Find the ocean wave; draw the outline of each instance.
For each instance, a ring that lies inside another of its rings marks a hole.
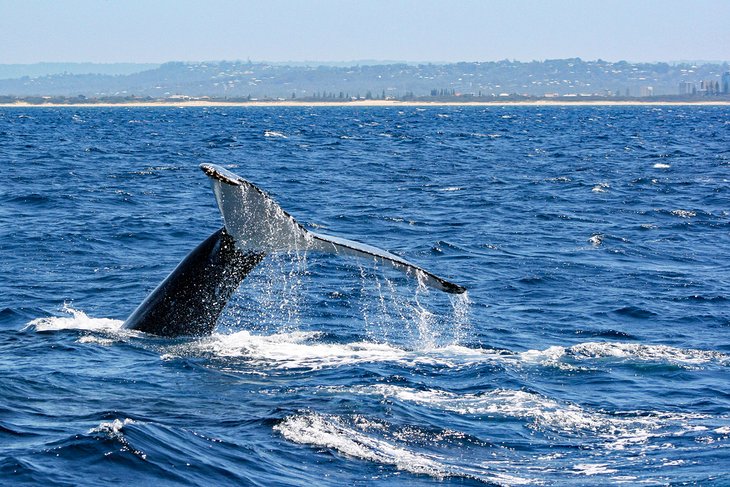
[[[123,431],[126,426],[135,423],[135,421],[129,418],[119,419],[118,418],[111,421],[103,422],[88,431],[88,435],[99,435],[107,438],[121,445],[121,451],[129,452],[143,460],[147,460],[147,454],[140,450],[136,449],[131,446],[129,441],[124,435]]]
[[[616,342],[586,342],[567,347],[555,346],[542,350],[530,350],[519,354],[523,362],[543,365],[570,366],[569,362],[583,362],[591,360],[614,359],[619,359],[623,362],[650,362],[663,363],[683,367],[715,364],[723,366],[730,364],[730,356],[721,352],[707,350],[685,349],[663,345],[648,345],[636,343]]]
[[[394,362],[405,366],[428,365],[447,367],[462,366],[480,363],[499,355],[499,352],[477,349],[454,345],[443,347],[420,350],[408,350],[391,344],[362,341],[347,343],[330,343],[317,341],[323,334],[319,332],[305,332],[301,331],[277,333],[269,335],[256,335],[244,330],[230,334],[217,334],[192,342],[178,344],[165,348],[163,359],[169,359],[190,354],[208,354],[219,357],[241,357],[262,366],[283,369],[307,369],[314,370],[366,363],[383,362]]]
[[[71,308],[68,304],[64,304],[62,311],[71,316],[53,316],[34,319],[27,324],[24,329],[32,329],[36,331],[54,331],[70,329],[102,331],[115,331],[119,330],[124,322],[120,320],[105,318],[98,318],[90,317],[82,311]]]
[[[677,216],[681,218],[691,218],[696,216],[696,212],[694,211],[681,209],[671,210],[671,215]]]
[[[348,393],[380,396],[462,415],[508,418],[525,421],[528,428],[574,436],[601,438],[607,448],[622,449],[630,444],[645,443],[652,437],[660,437],[670,434],[676,435],[680,432],[691,432],[703,426],[693,425],[692,421],[708,419],[706,415],[686,413],[653,412],[632,412],[610,413],[588,409],[569,402],[561,402],[539,394],[521,390],[497,389],[475,394],[459,394],[439,389],[416,389],[390,384],[378,384],[344,389]],[[344,390],[330,387],[331,391],[339,392]]]
[[[116,419],[112,420],[114,421],[100,423],[99,425],[89,430],[88,434],[98,433],[102,433],[107,436],[111,438],[117,438],[121,437],[121,432],[125,425],[134,423],[134,420],[127,418],[122,419],[124,420]]]
[[[670,346],[620,342],[584,342],[569,347],[552,346],[545,349],[517,352],[452,345],[439,347],[431,346],[420,349],[406,349],[394,344],[365,341],[346,343],[330,343],[318,341],[324,334],[316,331],[296,331],[257,335],[245,330],[229,334],[215,333],[211,336],[163,347],[163,360],[180,356],[202,354],[224,357],[242,357],[268,367],[285,369],[300,368],[315,370],[365,363],[392,362],[406,366],[429,365],[440,367],[457,367],[490,363],[519,366],[532,365],[550,366],[568,370],[580,369],[578,365],[594,360],[619,359],[623,362],[655,362],[687,367],[715,364],[723,366],[730,364],[730,356],[721,352],[707,350],[685,349]],[[71,316],[40,317],[29,322],[25,328],[37,331],[53,331],[70,329],[107,332],[119,332],[124,321],[105,318],[95,318],[64,304],[63,311]],[[78,339],[79,343],[91,343],[106,346],[113,344],[112,338],[87,335]]]
[[[80,337],[76,342],[84,344],[89,343],[94,344],[102,346],[109,346],[115,343],[115,340],[109,338],[105,338],[92,335],[87,335]]]
[[[367,433],[366,431],[384,429],[379,423],[374,429],[371,421],[361,420],[351,424],[342,417],[308,412],[287,417],[273,428],[285,438],[295,443],[330,449],[334,450],[345,456],[392,466],[399,470],[421,475],[426,475],[441,480],[448,477],[460,477],[504,485],[518,485],[529,484],[531,480],[505,474],[481,472],[475,469],[448,464],[441,456],[417,452],[397,443]]]
[[[569,347],[552,346],[542,350],[531,349],[523,352],[469,347],[456,344],[441,346],[425,343],[423,348],[409,349],[394,344],[368,341],[336,343],[318,341],[325,334],[317,331],[293,331],[259,335],[244,330],[229,334],[215,333],[211,336],[163,347],[162,358],[166,360],[182,356],[203,354],[218,357],[240,357],[266,367],[285,369],[307,369],[314,370],[366,363],[392,362],[405,366],[428,365],[439,367],[463,367],[488,363],[519,367],[533,365],[553,367],[566,370],[581,370],[589,361],[618,359],[622,363],[661,363],[686,368],[708,365],[730,366],[730,355],[718,351],[676,348],[671,346],[621,342],[584,342]],[[31,321],[23,328],[38,331],[79,330],[120,333],[123,320],[92,317],[65,304],[62,310],[69,315],[38,318]],[[84,335],[77,342],[109,346],[115,341],[109,336]]]

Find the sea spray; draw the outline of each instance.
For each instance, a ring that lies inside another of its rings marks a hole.
[[[471,299],[470,301],[468,291],[461,294],[450,294],[449,298],[451,302],[452,310],[451,318],[452,322],[453,340],[453,345],[463,345],[470,336],[471,332],[470,317],[470,313]]]
[[[67,329],[94,330],[103,330],[116,331],[121,328],[123,321],[114,319],[89,317],[85,312],[73,308],[70,303],[64,302],[61,311],[67,316],[52,316],[34,319],[27,324],[23,329],[31,329],[37,331],[53,331]]]
[[[360,314],[368,340],[381,343],[387,343],[413,350],[429,350],[459,344],[468,338],[470,301],[467,294],[453,295],[433,291],[418,280],[407,279],[403,280],[401,276],[391,277],[392,270],[379,268],[376,263],[372,267],[362,264],[358,265],[360,284],[358,296]]]
[[[233,332],[243,329],[267,333],[295,331],[301,328],[304,291],[308,275],[307,264],[307,254],[303,251],[292,251],[268,255],[246,279],[239,290],[230,301],[219,322],[218,331]]]

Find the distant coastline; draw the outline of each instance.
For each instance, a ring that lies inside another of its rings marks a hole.
[[[549,99],[591,101],[689,101],[710,100],[730,101],[730,64],[725,62],[637,63],[568,58],[526,62],[512,60],[445,63],[350,64],[341,66],[309,65],[291,65],[250,61],[172,62],[156,65],[104,65],[82,64],[0,65],[0,103],[26,102],[63,104],[180,101],[187,100],[238,102],[278,101],[339,103],[367,100],[393,100],[423,102],[505,102]]]
[[[277,100],[267,101],[224,101],[190,100],[172,101],[168,100],[158,101],[125,101],[116,103],[104,102],[58,103],[32,103],[21,101],[10,103],[0,103],[0,108],[69,108],[160,107],[180,108],[189,107],[364,107],[451,107],[488,107],[531,106],[535,107],[548,106],[568,107],[573,106],[730,106],[730,100],[700,100],[694,101],[684,100],[680,101],[664,100],[576,100],[554,99],[527,100],[461,101],[411,101],[387,100],[320,101]]]

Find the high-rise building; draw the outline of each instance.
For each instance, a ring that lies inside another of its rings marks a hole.
[[[713,80],[703,80],[700,84],[700,93],[707,95],[719,94],[720,90],[720,82]]]
[[[696,89],[695,90],[695,85],[693,82],[683,81],[679,83],[679,95],[691,95],[695,93]]]
[[[721,89],[722,93],[726,94],[730,94],[730,71],[727,71],[723,73],[721,80]]]

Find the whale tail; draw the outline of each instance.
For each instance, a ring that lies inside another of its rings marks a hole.
[[[308,231],[264,192],[251,183],[223,168],[212,164],[202,164],[201,168],[211,181],[216,199],[224,221],[224,228],[219,229],[188,254],[164,281],[158,285],[126,320],[123,327],[161,336],[200,336],[212,333],[218,319],[230,298],[247,275],[268,253],[296,250],[325,252],[373,259],[415,276],[424,284],[449,293],[463,293],[466,289],[437,276],[389,252],[358,242]]]
[[[268,195],[252,183],[219,166],[211,164],[201,164],[201,170],[210,177],[219,208],[223,217],[226,230],[235,240],[237,248],[244,252],[271,252],[295,250],[311,250],[376,260],[399,270],[415,275],[420,281],[429,286],[445,292],[459,294],[464,292],[465,288],[444,279],[396,255],[375,247],[350,240],[309,231],[300,224]]]

